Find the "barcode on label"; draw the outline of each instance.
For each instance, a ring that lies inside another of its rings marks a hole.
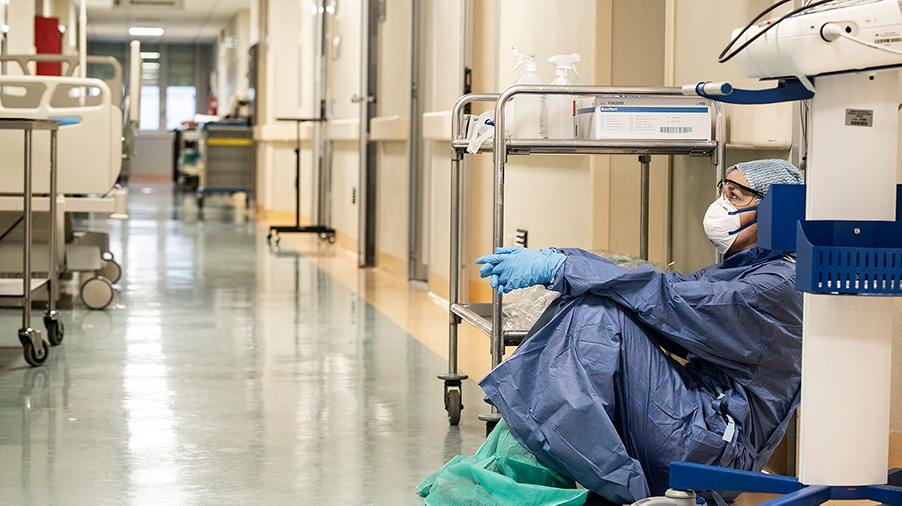
[[[693,129],[692,127],[660,127],[660,133],[691,133]]]
[[[870,126],[870,125],[867,121],[859,120],[853,120],[849,122],[849,125],[854,126]]]
[[[889,43],[902,42],[902,37],[895,37],[891,38],[879,38],[875,40],[875,44],[885,44]]]

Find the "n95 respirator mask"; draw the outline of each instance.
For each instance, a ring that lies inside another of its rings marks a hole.
[[[739,210],[722,195],[708,207],[703,222],[706,235],[720,254],[724,254],[734,243],[738,233],[756,223],[757,218],[744,226],[741,225],[740,213],[756,211],[758,206]]]

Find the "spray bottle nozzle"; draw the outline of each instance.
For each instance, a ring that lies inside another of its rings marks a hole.
[[[513,56],[519,58],[514,68],[516,70],[525,63],[527,66],[527,72],[532,71],[533,72],[537,71],[537,56],[536,52],[530,51],[522,51],[512,46],[512,52]]]
[[[579,74],[574,64],[580,61],[580,55],[577,53],[573,53],[568,55],[557,55],[548,59],[548,62],[556,66],[559,74],[566,75],[566,70],[571,70],[578,76]]]

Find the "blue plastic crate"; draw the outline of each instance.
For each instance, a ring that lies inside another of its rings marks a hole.
[[[757,242],[759,246],[771,250],[788,252],[795,251],[797,222],[805,219],[806,191],[805,185],[793,185],[782,184],[771,186],[766,197],[758,204],[758,223]]]
[[[795,251],[796,243],[797,222],[805,220],[806,196],[806,185],[772,185],[766,197],[758,206],[758,245],[767,249],[789,252]],[[896,222],[902,222],[902,185],[897,185],[896,216]]]
[[[862,221],[799,221],[797,231],[797,269],[796,286],[798,290],[810,293],[829,293],[883,295],[895,296],[902,295],[902,221],[890,222]]]

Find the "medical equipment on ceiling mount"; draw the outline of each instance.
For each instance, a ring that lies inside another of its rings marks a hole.
[[[684,87],[684,92],[733,103],[758,104],[810,99],[809,166],[804,196],[776,185],[761,206],[758,243],[767,248],[798,251],[796,288],[804,293],[804,307],[800,425],[800,466],[798,479],[682,463],[672,463],[670,487],[680,489],[705,489],[781,493],[780,504],[820,504],[828,500],[868,499],[888,504],[902,504],[902,472],[886,474],[889,440],[893,297],[902,295],[902,188],[896,185],[899,68],[902,64],[902,5],[896,0],[824,1],[812,2],[776,20],[757,22],[785,0],[763,12],[744,29],[736,30],[720,61],[734,59],[748,77],[778,80],[778,87],[760,91],[734,90],[728,83],[701,83]]]

